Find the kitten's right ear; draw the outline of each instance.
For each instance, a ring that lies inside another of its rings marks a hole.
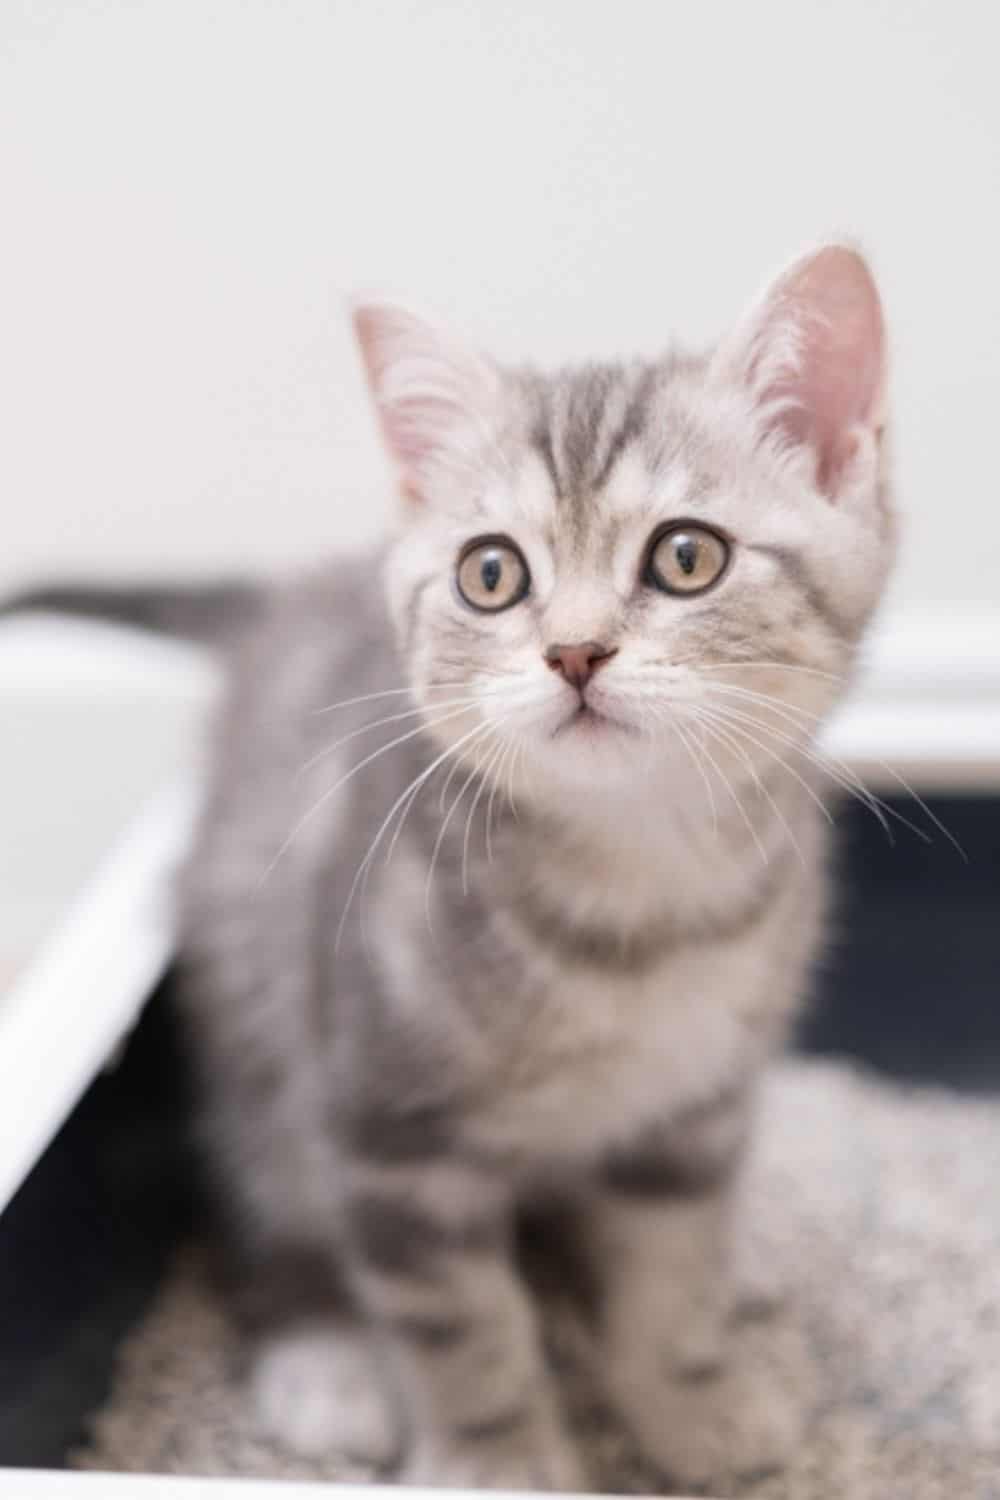
[[[451,335],[401,305],[389,302],[357,301],[353,309],[354,327],[387,450],[399,473],[402,491],[413,500],[426,501],[443,474],[463,468],[491,438],[500,376],[487,360],[458,343]]]

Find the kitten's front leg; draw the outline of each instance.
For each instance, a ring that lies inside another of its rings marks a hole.
[[[676,1485],[716,1482],[768,1472],[788,1459],[801,1427],[792,1393],[771,1387],[759,1372],[744,1367],[727,1346],[727,1326],[733,1303],[731,1268],[732,1219],[738,1163],[738,1121],[715,1118],[677,1132],[655,1133],[606,1164],[594,1194],[591,1222],[605,1290],[602,1306],[605,1370],[610,1394],[649,1459]]]
[[[371,1168],[355,1174],[349,1209],[359,1290],[384,1336],[389,1363],[396,1376],[409,1432],[409,1458],[401,1478],[413,1484],[521,1489],[583,1489],[583,1474],[562,1425],[540,1346],[533,1307],[514,1270],[509,1251],[509,1205],[464,1168],[444,1160],[436,1166]]]

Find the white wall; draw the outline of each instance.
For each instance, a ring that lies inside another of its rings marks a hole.
[[[861,235],[881,271],[895,338],[899,473],[910,524],[896,600],[915,609],[997,602],[1000,553],[996,400],[1000,391],[1000,90],[996,89],[997,9],[978,0],[600,0],[316,0],[0,0],[0,588],[38,575],[154,573],[282,564],[371,532],[385,510],[385,479],[342,317],[341,296],[356,285],[390,286],[437,307],[499,353],[545,359],[657,348],[676,330],[691,341],[712,336],[782,259],[831,228]]]

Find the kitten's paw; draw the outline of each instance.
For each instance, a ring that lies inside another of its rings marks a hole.
[[[589,1486],[580,1459],[566,1438],[560,1432],[548,1432],[543,1435],[525,1434],[522,1443],[509,1438],[501,1442],[483,1435],[471,1440],[447,1445],[435,1443],[420,1444],[399,1477],[400,1483],[432,1488],[447,1488],[585,1492]]]
[[[756,1477],[780,1469],[790,1458],[802,1433],[802,1410],[787,1393],[745,1372],[725,1370],[631,1382],[619,1395],[619,1406],[647,1458],[675,1485],[699,1485]]]
[[[397,1450],[397,1433],[390,1404],[384,1392],[367,1339],[360,1332],[345,1328],[324,1327],[289,1331],[261,1346],[251,1375],[252,1394],[261,1431],[280,1446],[301,1457],[316,1458],[335,1452],[372,1465],[388,1462]]]

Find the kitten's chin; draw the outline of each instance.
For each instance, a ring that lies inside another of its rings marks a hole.
[[[588,707],[570,714],[549,730],[536,746],[536,755],[544,764],[551,780],[575,784],[584,782],[590,787],[631,784],[647,758],[642,748],[649,745],[636,727],[607,713]]]

